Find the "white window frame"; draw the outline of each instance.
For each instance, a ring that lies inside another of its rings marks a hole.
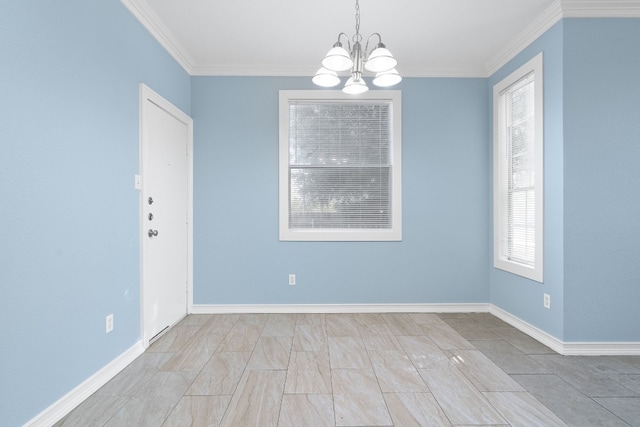
[[[358,96],[346,95],[340,91],[326,90],[281,90],[279,94],[279,237],[281,241],[402,241],[401,157],[401,92],[397,90],[382,90],[370,91]],[[392,105],[391,189],[391,227],[384,229],[297,229],[289,227],[289,103],[300,100],[336,101],[349,102],[360,100],[378,100],[391,101]]]
[[[494,267],[539,282],[543,282],[543,264],[544,254],[543,227],[544,203],[543,126],[543,55],[540,53],[493,87],[494,138],[494,161],[493,165],[494,175],[493,191],[494,203]],[[534,186],[535,196],[534,222],[535,234],[534,265],[530,266],[510,260],[505,254],[508,243],[507,235],[507,196],[508,186],[506,174],[500,174],[506,160],[506,133],[505,102],[502,94],[512,86],[527,76],[533,73],[534,85],[534,166],[535,182]]]

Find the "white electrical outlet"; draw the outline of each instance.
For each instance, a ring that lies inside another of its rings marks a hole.
[[[290,286],[296,285],[296,275],[294,274],[289,274],[289,282],[288,282]]]
[[[544,308],[550,309],[550,295],[545,293],[544,296],[543,302],[544,306]]]
[[[109,332],[113,331],[114,325],[114,319],[113,314],[110,314],[106,316],[106,333],[111,333]]]

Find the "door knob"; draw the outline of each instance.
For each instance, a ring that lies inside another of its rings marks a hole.
[[[148,235],[150,238],[158,235],[158,230],[149,229],[148,231]]]

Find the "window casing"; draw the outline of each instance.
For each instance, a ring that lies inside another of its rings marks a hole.
[[[356,97],[344,95],[341,91],[280,91],[279,202],[280,240],[327,241],[401,241],[401,91],[372,91]]]
[[[494,113],[494,267],[537,281],[543,282],[543,134],[543,71],[542,52],[495,86],[493,91]]]

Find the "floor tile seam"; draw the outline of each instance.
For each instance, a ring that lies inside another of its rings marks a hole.
[[[483,401],[496,409],[486,398],[484,395],[485,392],[492,392],[488,390],[481,390],[465,373],[462,369],[455,365],[449,365],[447,368],[451,370],[456,374],[464,381],[471,391],[478,396],[480,396]],[[421,371],[429,371],[429,369],[423,369],[418,371],[421,377],[423,377]],[[431,391],[435,397],[436,393]],[[524,391],[528,392],[526,389]]]
[[[324,331],[327,344],[326,349],[327,357],[327,361],[329,368],[329,386],[331,394],[331,398],[333,414],[333,418],[334,426],[337,426],[338,423],[335,399],[335,393],[333,377],[333,369],[331,366],[331,350],[330,350],[326,324],[326,316],[325,319],[325,324]]]
[[[421,375],[418,371],[418,369],[404,349],[402,351],[403,355],[407,358],[413,370],[427,390],[429,392],[431,392],[429,386]],[[385,393],[381,386],[378,372],[376,370],[376,366],[379,365],[372,360],[369,353],[368,355],[372,368],[376,377],[379,386],[382,392]],[[415,393],[416,391],[410,392],[412,391],[402,391],[408,393]],[[391,393],[397,392],[398,393],[403,393],[399,391],[391,391]],[[374,351],[387,351],[385,350],[373,350]],[[367,350],[370,354],[371,350]],[[400,351],[398,350],[390,350],[393,351]],[[388,367],[385,363],[384,366]],[[402,367],[399,368],[402,369]]]
[[[435,394],[431,391],[431,389],[427,385],[429,392],[433,398],[434,402],[435,402],[439,409],[441,414],[443,414],[451,426],[456,426],[460,424],[454,424],[454,420],[451,419],[445,410],[442,404]]]
[[[485,393],[508,393],[506,392],[481,392],[483,398],[500,417],[505,421],[507,426],[512,426],[513,424],[509,418],[502,411],[486,398]],[[560,419],[550,408],[543,404],[528,391],[523,391],[519,392],[507,392],[510,393],[524,393],[528,394],[554,415]]]
[[[575,392],[579,393],[582,397],[595,404],[613,415],[617,418],[620,418],[598,402],[592,397],[587,395],[583,392],[561,377],[553,373],[549,374],[533,374],[534,375],[550,375],[555,377],[566,384],[568,387],[572,388]],[[532,394],[537,400],[539,400],[532,390],[530,390],[523,386],[526,390]],[[548,406],[543,403],[544,406],[548,408],[552,413],[553,411]],[[515,374],[518,375],[525,375],[530,376],[531,374]]]
[[[111,415],[102,425],[102,426],[106,426],[124,407],[126,405],[135,397],[133,396],[129,396],[117,409],[113,411]]]
[[[384,408],[390,420],[392,420],[390,427],[394,427],[392,416],[385,398],[377,376],[374,369],[370,368],[373,374],[376,379],[376,384],[378,384],[379,393],[371,392],[357,393],[353,393],[337,394],[339,396],[343,396],[347,395],[352,396],[380,396],[384,405]],[[339,424],[337,418],[338,414],[336,410],[335,398],[336,394],[333,389],[333,380],[332,382],[332,398],[334,409],[335,426]],[[371,427],[367,425],[357,425],[355,426],[348,426],[351,427]],[[336,370],[347,370],[353,368],[340,368]],[[388,425],[376,425],[376,427],[385,427]]]
[[[507,417],[504,416],[500,410],[496,407],[488,400],[484,394],[484,392],[479,390],[475,385],[471,383],[467,380],[469,382],[469,386],[473,388],[477,393],[484,403],[498,415],[506,424],[497,424],[500,425],[511,426],[512,424]],[[464,425],[476,426],[487,425],[485,424],[456,424],[450,419],[439,400],[437,394],[432,392],[434,398],[438,405],[449,421],[452,426],[466,426]],[[489,425],[494,425],[493,423]]]
[[[186,397],[186,393],[193,384],[193,383],[197,377],[197,375],[195,375],[193,379],[186,388],[182,395],[177,399],[171,408],[167,413],[162,421],[161,425],[165,425],[164,424],[169,418],[180,402]]]
[[[369,358],[376,381],[380,390],[384,398],[384,393],[420,393],[420,391],[385,391],[382,386],[380,378],[378,373],[376,370],[376,366],[377,364],[372,361],[369,353]],[[415,373],[422,383],[428,392],[431,392],[428,385],[424,379],[420,374],[407,354],[403,351],[404,355],[408,358]],[[390,413],[387,404],[387,411]],[[386,406],[386,399],[385,404]]]
[[[596,401],[592,398],[588,398],[591,400],[597,405],[612,416],[616,418],[622,422],[623,423],[630,427],[632,427],[632,426],[619,416],[608,408]]]
[[[514,391],[504,392],[494,392],[492,391],[482,392],[483,394],[488,393],[516,393],[527,394],[539,404],[563,422],[564,422],[555,412],[541,401],[531,392],[523,387],[524,390],[515,392]],[[509,419],[499,411],[499,408],[494,407],[509,424],[509,425],[513,425],[512,424]]]
[[[614,382],[619,386],[624,389],[633,394],[634,395],[629,397],[640,397],[640,394],[634,391],[610,376],[599,373],[593,373],[591,369],[587,366],[585,366],[587,372],[593,375],[593,380],[597,381],[600,380],[610,380]],[[559,371],[551,370],[551,372],[564,381],[569,384],[573,387],[580,391],[582,390],[578,386],[574,384],[569,375],[563,375],[563,373]],[[592,396],[587,394],[583,392],[588,397],[625,397],[628,395],[616,396],[602,396],[596,395]],[[581,370],[579,373],[582,374]]]

